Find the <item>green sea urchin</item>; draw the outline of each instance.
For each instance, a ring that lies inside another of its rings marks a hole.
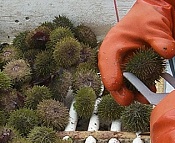
[[[11,112],[24,106],[24,97],[20,95],[20,93],[14,89],[10,89],[4,92],[1,92],[0,95],[1,93],[0,108],[8,113],[12,113]]]
[[[47,49],[49,49],[53,50],[55,47],[57,42],[58,42],[62,39],[66,37],[70,37],[74,38],[74,36],[72,32],[69,28],[61,27],[57,27],[57,28],[52,31],[51,31],[50,35],[50,39],[47,43],[46,46]]]
[[[28,141],[28,139],[20,137],[18,138],[13,139],[10,143],[31,143],[33,142]]]
[[[54,23],[49,21],[45,21],[47,22],[44,22],[40,25],[43,26],[47,27],[52,31],[56,28]]]
[[[93,49],[87,45],[86,45],[82,43],[81,46],[82,44],[82,49],[80,53],[80,63],[89,63],[90,66],[91,64],[91,68],[95,70],[97,69],[96,53],[96,51],[97,50]]]
[[[62,74],[60,76],[56,76],[52,81],[50,84],[50,86],[49,86],[54,95],[54,97],[55,99],[60,101],[64,101],[66,96],[67,96],[67,93],[69,89],[72,85],[73,81],[73,77],[72,73],[66,70],[64,70]]]
[[[91,64],[89,63],[84,62],[77,65],[79,66],[76,67],[76,71],[85,70],[89,70],[93,69]]]
[[[95,33],[91,30],[91,28],[82,24],[78,26],[75,28],[75,36],[80,42],[84,42],[83,43],[88,45],[93,48],[97,46],[97,44],[98,46],[96,37]]]
[[[3,63],[6,63],[12,60],[16,60],[20,58],[22,58],[22,51],[21,50],[17,48],[12,45],[7,45],[9,46],[6,46],[3,48],[1,53],[0,54],[0,58],[2,59]]]
[[[18,131],[12,127],[11,127],[7,125],[5,126],[0,126],[0,142],[3,143],[8,143],[6,142],[11,143],[17,143],[12,141],[15,140],[19,138],[21,138],[21,137]]]
[[[33,65],[35,75],[38,77],[42,77],[41,78],[50,76],[50,75],[55,73],[57,69],[58,70],[55,65],[56,65],[56,63],[53,57],[53,53],[50,51],[48,50],[46,51],[47,50],[43,51],[37,54],[35,59],[34,62],[34,67]],[[46,67],[47,64],[47,69]]]
[[[29,32],[30,31],[23,31],[25,32],[21,32],[17,35],[15,37],[13,40],[12,44],[17,48],[18,48],[23,52],[24,52],[29,48],[26,43],[25,41],[26,37]]]
[[[36,58],[36,55],[40,53],[42,51],[38,49],[29,49],[27,50],[23,53],[24,59],[26,61],[29,63],[31,68],[33,68],[34,62]]]
[[[65,68],[70,68],[70,67],[75,65],[78,64],[78,63],[80,59],[80,54],[81,48],[82,48],[80,43],[75,39],[70,37],[66,37],[68,38],[65,38],[61,40],[59,41],[61,42],[57,42],[57,43],[54,50],[53,55],[56,62],[58,66]]]
[[[96,94],[98,96],[101,90],[100,91],[101,87],[101,80],[99,76],[94,70],[82,69],[81,69],[77,71],[76,72],[74,76],[73,87],[74,90],[77,90],[83,87],[87,86],[92,87]]]
[[[99,119],[103,121],[104,122],[111,122],[115,120],[120,119],[121,114],[124,109],[124,107],[119,105],[111,96],[109,93],[108,95],[106,95],[102,97],[102,101],[98,104],[98,113]]]
[[[137,102],[135,103],[134,103],[124,108],[126,109],[122,112],[121,117],[121,119],[124,129],[128,131],[135,132],[142,131],[140,132],[145,132],[149,131],[150,120],[150,116],[152,109],[153,108],[149,105],[143,104]]]
[[[10,88],[12,84],[11,78],[5,73],[2,71],[0,71],[0,90],[1,92]]]
[[[61,27],[57,27],[57,28],[53,30],[50,34],[50,39],[52,42],[56,44],[56,42],[60,41],[61,39],[66,37],[70,37],[74,38],[74,36],[72,32],[69,28]]]
[[[96,95],[94,90],[92,89],[94,88],[88,87],[83,87],[78,90],[77,91],[75,95],[75,100],[74,107],[79,117],[83,118],[84,119],[89,119],[91,116],[93,112],[94,108],[95,101],[96,99]]]
[[[32,143],[54,143],[56,140],[56,132],[51,128],[46,127],[42,126],[43,127],[34,127],[30,132],[27,139]]]
[[[31,31],[26,35],[26,40],[25,38],[26,43],[29,48],[36,48],[41,49],[41,50],[46,48],[46,45],[45,45],[49,40],[50,32],[51,32],[49,28],[45,26],[40,26]]]
[[[23,108],[12,112],[10,115],[9,119],[8,120],[8,125],[9,125],[13,127],[19,131],[19,132],[22,136],[26,136],[30,131],[32,129],[39,124],[39,120],[37,115],[36,114],[34,110],[32,110]]]
[[[8,115],[5,111],[1,110],[0,111],[0,126],[4,126],[7,122]]]
[[[36,109],[39,102],[40,102],[45,99],[50,99],[52,98],[52,94],[49,88],[45,86],[40,86],[36,85],[31,88],[27,90],[26,90],[25,94],[26,96],[25,103],[25,107],[32,109]]]
[[[21,59],[17,60],[13,60],[7,63],[4,67],[3,72],[9,76],[13,82],[14,83],[21,83],[21,82],[23,83],[30,80],[31,78],[31,70],[30,66],[25,60]]]
[[[135,51],[131,57],[128,57],[128,62],[125,63],[123,67],[123,71],[130,72],[134,74],[144,83],[149,87],[155,84],[155,81],[159,81],[161,75],[165,69],[165,60],[160,56],[151,48],[150,48],[143,47],[136,51]],[[127,84],[127,81],[126,84],[129,89],[133,89],[131,84]]]
[[[72,32],[74,30],[74,26],[70,19],[67,17],[63,15],[59,15],[58,18],[56,15],[55,18],[53,21],[53,25],[54,23],[55,27],[61,27],[70,28]]]
[[[38,104],[37,109],[37,113],[43,122],[43,124],[47,126],[48,127],[52,127],[58,130],[59,130],[59,131],[64,129],[68,123],[69,119],[69,114],[68,109],[62,104],[64,103],[51,99],[47,99],[49,100],[44,100]]]

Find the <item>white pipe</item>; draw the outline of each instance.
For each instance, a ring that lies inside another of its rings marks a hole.
[[[65,131],[75,131],[76,129],[77,124],[78,120],[78,116],[76,111],[74,110],[74,106],[73,106],[75,102],[75,100],[73,100],[73,101],[70,108],[69,113],[69,122],[66,128],[65,127]]]
[[[70,105],[69,116],[69,122],[66,128],[65,127],[65,131],[75,131],[77,124],[78,120],[78,116],[76,110],[75,111],[74,106],[75,100],[73,100],[71,106]],[[73,91],[70,85],[68,92],[67,91],[67,96],[70,96],[68,97],[73,96]]]
[[[120,132],[121,130],[121,121],[119,119],[117,120],[112,121],[111,128],[110,130],[113,131]]]
[[[65,131],[75,131],[76,129],[77,124],[78,120],[78,116],[76,110],[75,111],[74,106],[75,100],[73,100],[71,104],[71,106],[69,112],[69,122],[65,129]],[[71,96],[73,93],[73,89],[72,91],[71,86],[68,91],[67,96]],[[68,140],[71,138],[69,136],[65,136],[64,138],[63,136],[63,140]]]
[[[101,90],[99,95],[99,99],[98,97],[95,102],[94,109],[92,116],[91,116],[88,128],[88,131],[97,131],[99,128],[99,119],[97,114],[98,110],[98,105],[101,101],[101,96],[104,90],[104,86],[101,82]]]
[[[98,109],[98,105],[101,101],[101,98],[97,98],[94,106],[94,110],[92,116],[91,116],[88,128],[88,131],[98,131],[99,127],[99,119],[97,113]],[[90,136],[86,138],[85,143],[96,143],[96,139],[92,136]]]
[[[91,116],[88,128],[88,131],[97,131],[99,128],[99,119],[97,113],[98,109],[98,105],[101,101],[101,98],[97,98],[94,106],[94,110],[92,116]]]
[[[119,119],[117,120],[112,121],[111,127],[110,131],[114,131],[119,132],[121,131],[121,121]],[[115,138],[111,138],[108,143],[121,143]]]

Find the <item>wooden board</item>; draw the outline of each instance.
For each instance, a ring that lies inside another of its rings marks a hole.
[[[121,132],[105,131],[96,131],[92,132],[88,131],[65,131],[61,132],[58,132],[57,135],[62,138],[65,136],[69,136],[74,139],[76,140],[83,139],[87,138],[88,136],[92,136],[97,139],[108,139],[112,138],[123,139],[134,139],[136,138],[136,134],[135,133],[127,132]],[[150,138],[149,133],[146,133],[140,136],[142,137],[140,138],[144,139],[148,139]]]

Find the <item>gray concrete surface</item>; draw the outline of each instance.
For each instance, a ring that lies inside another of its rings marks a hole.
[[[57,0],[0,0],[0,42],[9,42],[13,39],[15,35],[19,33],[20,31],[29,30],[37,26],[41,23],[47,21],[53,21],[54,17],[59,15],[63,15],[67,16],[71,20],[72,20],[75,25],[82,23],[89,25],[96,34],[98,39],[102,39],[109,30],[116,22],[116,18],[114,6],[114,0]],[[135,0],[117,0],[118,9],[119,13],[120,19],[125,15],[132,6]]]

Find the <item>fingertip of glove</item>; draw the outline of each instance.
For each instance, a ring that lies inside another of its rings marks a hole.
[[[122,106],[128,106],[133,103],[134,99],[134,96],[132,92],[125,87],[122,88],[118,91],[110,91],[110,93],[113,97],[116,102]]]
[[[175,56],[175,40],[173,39],[172,39],[157,38],[152,40],[151,39],[150,45],[151,43],[152,48],[161,56],[166,59],[170,59]]]

